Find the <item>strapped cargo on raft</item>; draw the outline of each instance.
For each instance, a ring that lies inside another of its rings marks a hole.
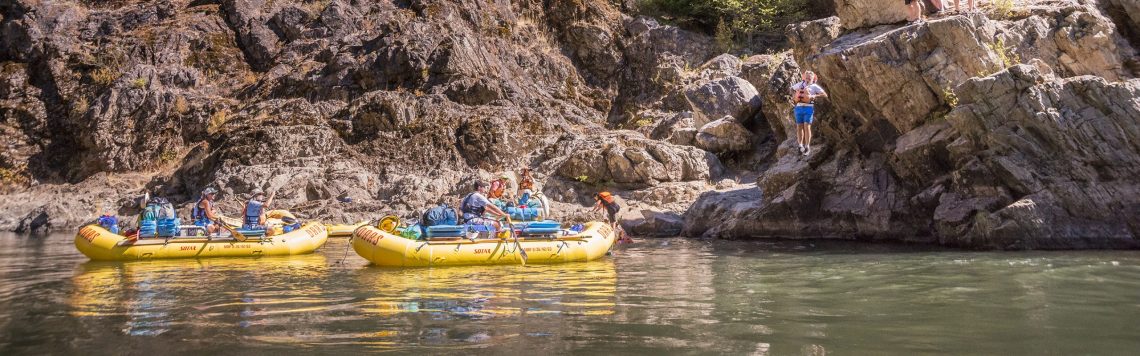
[[[590,222],[571,229],[562,229],[559,223],[551,221],[515,223],[512,232],[479,231],[477,227],[464,225],[438,225],[427,228],[427,236],[418,239],[404,232],[419,228],[414,226],[386,231],[372,225],[364,225],[354,231],[351,243],[355,252],[375,265],[390,267],[514,264],[521,264],[525,250],[526,262],[539,264],[592,261],[604,256],[614,244],[617,234],[610,225],[602,222]],[[514,242],[512,234],[518,234],[518,244]]]

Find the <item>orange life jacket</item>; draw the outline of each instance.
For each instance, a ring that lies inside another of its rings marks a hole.
[[[604,191],[603,192],[599,192],[596,197],[596,199],[603,201],[608,204],[612,204],[615,203],[614,197],[611,193]]]
[[[803,84],[803,88],[799,90],[796,90],[793,96],[793,104],[811,104],[814,100],[810,94],[809,89],[810,89],[810,85],[804,82],[800,82]]]
[[[504,195],[506,186],[507,184],[501,180],[496,180],[491,183],[488,194],[487,199],[495,199],[500,198]]]

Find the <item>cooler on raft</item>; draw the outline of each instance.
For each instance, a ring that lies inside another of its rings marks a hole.
[[[515,231],[522,236],[538,236],[559,234],[561,231],[561,225],[558,221],[547,220],[543,221],[522,222],[514,224]]]
[[[471,224],[469,225],[440,225],[430,226],[426,228],[426,237],[430,239],[441,238],[448,238],[465,237],[470,233],[477,233],[489,235],[494,235],[496,231],[492,231],[491,227],[484,225]],[[545,221],[533,221],[513,223],[514,231],[521,236],[551,236],[561,234],[561,225],[558,221],[547,220]]]

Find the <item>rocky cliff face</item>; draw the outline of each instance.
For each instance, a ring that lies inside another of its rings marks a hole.
[[[5,74],[0,89],[4,152],[0,167],[9,203],[0,209],[0,227],[22,231],[75,226],[110,208],[129,215],[130,198],[147,190],[186,204],[206,185],[221,188],[224,208],[232,213],[251,188],[279,191],[278,201],[303,213],[335,220],[362,219],[389,211],[409,215],[436,201],[457,199],[471,179],[525,166],[542,167],[538,174],[551,185],[578,188],[556,192],[563,202],[580,205],[598,183],[636,190],[665,183],[701,185],[722,170],[718,157],[698,148],[651,140],[619,128],[634,127],[628,116],[669,96],[687,108],[681,84],[661,84],[670,69],[698,66],[712,54],[710,38],[625,15],[609,2],[329,1],[104,1],[91,3],[19,1],[2,4],[0,59]],[[712,111],[749,115],[711,93],[701,93]]]
[[[371,218],[391,212],[410,217],[436,201],[456,202],[470,180],[524,167],[534,168],[560,219],[585,219],[590,193],[607,188],[622,195],[626,228],[641,235],[744,237],[815,237],[908,240],[981,248],[1135,247],[1140,230],[1136,176],[1140,150],[1133,142],[1138,130],[1136,12],[1128,1],[1026,1],[1004,16],[973,14],[941,17],[922,24],[902,25],[878,1],[836,0],[839,16],[788,26],[791,52],[745,57],[719,53],[711,38],[622,12],[622,4],[603,1],[534,2],[279,0],[51,2],[21,0],[0,5],[0,141],[0,187],[7,203],[0,208],[0,228],[23,231],[76,226],[109,209],[131,215],[132,198],[146,191],[166,196],[186,208],[203,186],[219,187],[224,210],[233,213],[249,189],[277,190],[282,206],[331,221]],[[816,153],[806,158],[795,152],[787,89],[806,68],[818,72],[832,97],[818,105]]]
[[[731,237],[755,236],[822,237],[927,241],[952,246],[988,248],[1112,248],[1137,247],[1140,222],[1135,216],[1140,203],[1134,171],[1140,151],[1131,141],[1140,126],[1136,75],[1132,70],[1133,50],[1116,26],[1094,3],[1052,1],[1017,8],[1008,18],[996,20],[980,14],[952,16],[906,26],[888,25],[842,30],[848,24],[882,23],[881,19],[826,19],[788,27],[798,65],[818,72],[832,98],[818,108],[822,113],[817,128],[817,153],[805,158],[793,152],[789,139],[781,144],[771,167],[760,174],[756,187],[706,193],[687,214],[686,232],[691,235]],[[766,116],[775,131],[788,131],[786,116]],[[889,16],[873,11],[865,16]]]

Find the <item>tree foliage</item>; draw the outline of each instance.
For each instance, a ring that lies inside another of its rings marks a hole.
[[[781,32],[785,25],[806,20],[812,18],[825,16],[829,10],[823,0],[639,0],[639,10],[650,15],[669,18],[680,23],[694,25],[707,31],[714,30],[719,40],[726,37],[734,38],[737,42],[746,41],[758,33]],[[723,31],[730,31],[726,35]]]

